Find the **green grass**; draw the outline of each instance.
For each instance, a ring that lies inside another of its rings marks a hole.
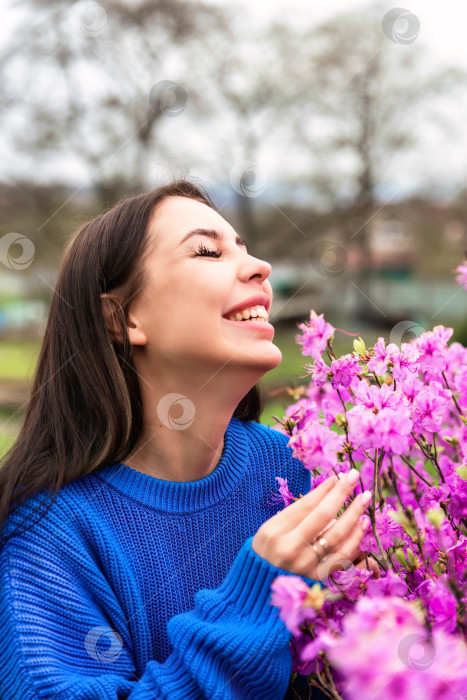
[[[260,419],[263,424],[274,426],[278,423],[272,418],[273,414],[280,418],[284,417],[286,407],[292,403],[296,400],[289,394],[285,390],[270,397],[268,395],[269,391],[274,392],[283,387],[295,387],[309,384],[309,378],[299,378],[304,376],[305,372],[304,366],[311,358],[304,357],[301,352],[301,347],[296,343],[295,338],[299,331],[294,325],[287,327],[283,327],[276,330],[273,342],[281,350],[282,358],[280,365],[267,373],[261,380],[265,405]]]
[[[2,457],[14,443],[16,436],[16,432],[10,431],[6,429],[0,429],[0,457]]]
[[[27,379],[31,377],[34,371],[40,347],[40,343],[33,341],[20,341],[0,340],[0,379],[9,379],[18,380]]]
[[[0,342],[0,384],[2,380],[24,382],[28,381],[33,375],[40,347],[40,343],[36,341],[24,340],[23,341],[2,339]],[[21,416],[19,415],[10,420],[12,414],[12,410],[0,407],[0,457],[5,454],[15,441],[21,422]]]
[[[295,375],[304,375],[303,366],[309,359],[302,356],[300,347],[295,341],[293,336],[297,334],[293,326],[291,329],[287,328],[286,329],[276,330],[273,342],[281,351],[282,355],[282,360],[280,365],[266,374],[262,380],[264,386],[269,385],[276,385],[282,382],[292,383],[292,381],[299,382]]]

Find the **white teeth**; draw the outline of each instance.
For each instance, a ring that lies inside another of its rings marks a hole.
[[[241,311],[237,311],[234,315],[228,316],[229,320],[236,321],[248,320],[250,318],[265,322],[267,321],[267,312],[264,306],[259,306],[249,309],[245,309]]]

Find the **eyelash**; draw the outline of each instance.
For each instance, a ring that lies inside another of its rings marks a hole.
[[[200,245],[196,250],[196,255],[205,256],[209,257],[220,258],[222,254],[222,251],[217,251],[207,249],[204,245],[205,244],[200,244]]]

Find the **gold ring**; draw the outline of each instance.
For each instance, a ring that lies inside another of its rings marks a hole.
[[[328,553],[330,548],[328,543],[325,537],[321,537],[315,541],[311,545],[318,559],[319,560],[323,559]],[[321,551],[318,552],[317,545],[320,547]]]

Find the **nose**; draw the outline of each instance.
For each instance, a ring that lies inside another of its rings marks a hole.
[[[258,277],[261,281],[265,281],[271,273],[272,267],[268,262],[250,255],[249,254],[243,263],[241,270],[241,275],[244,279],[249,280],[253,278]]]

